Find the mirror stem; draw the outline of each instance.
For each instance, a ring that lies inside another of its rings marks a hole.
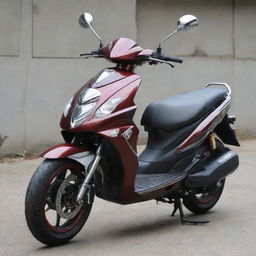
[[[177,28],[176,30],[161,40],[159,44],[158,49],[160,49],[161,52],[161,44],[163,43],[170,38],[175,35],[178,31]]]
[[[100,48],[103,46],[101,37],[97,34],[97,33],[93,28],[91,25],[92,24],[88,24],[90,28],[97,38],[99,39],[100,43]]]

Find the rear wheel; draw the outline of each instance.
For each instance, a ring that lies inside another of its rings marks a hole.
[[[205,213],[215,206],[215,205],[218,201],[223,191],[225,183],[225,179],[223,179],[213,186],[209,188],[207,188],[199,192],[192,192],[187,196],[183,198],[183,203],[187,209],[194,213],[201,214]]]
[[[82,165],[70,159],[61,159],[53,160],[47,159],[42,162],[32,177],[27,190],[25,202],[25,214],[28,226],[34,237],[43,243],[51,246],[63,244],[74,237],[81,229],[86,221],[90,213],[92,205],[85,202],[79,205],[76,202],[76,197],[78,193],[80,184],[81,184],[84,178],[83,171],[84,169]]]

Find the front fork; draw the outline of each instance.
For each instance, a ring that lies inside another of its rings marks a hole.
[[[76,199],[77,203],[81,204],[83,202],[82,198],[83,198],[86,191],[89,186],[90,186],[89,183],[91,179],[91,178],[96,170],[99,162],[101,159],[102,144],[100,144],[97,149],[95,158],[94,159],[90,167],[86,177],[81,185]]]

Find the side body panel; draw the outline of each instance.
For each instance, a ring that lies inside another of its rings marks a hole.
[[[231,97],[229,94],[224,101],[212,112],[204,119],[190,135],[187,139],[180,144],[177,149],[177,152],[183,152],[197,146],[201,144],[204,139],[206,138],[209,133],[213,131],[216,126],[220,123],[227,113],[229,109],[231,101]]]

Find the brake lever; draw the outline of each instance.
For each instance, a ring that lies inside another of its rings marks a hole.
[[[150,57],[149,56],[149,60],[154,61],[152,62],[157,62],[167,64],[171,66],[173,69],[174,67],[175,66],[171,63],[170,62],[159,59],[154,58]]]

